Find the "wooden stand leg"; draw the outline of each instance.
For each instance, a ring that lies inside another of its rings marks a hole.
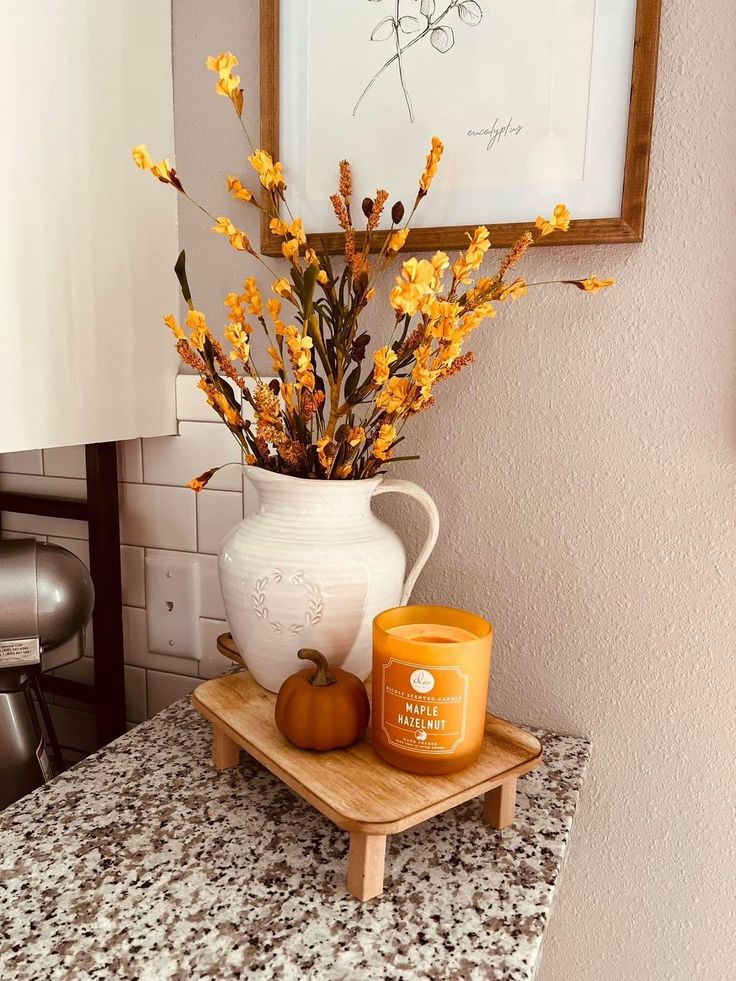
[[[483,819],[494,828],[501,829],[507,827],[513,822],[514,816],[517,779],[514,777],[497,787],[487,792],[484,799]]]
[[[350,832],[350,839],[347,876],[347,887],[349,892],[359,900],[364,901],[380,895],[383,889],[386,837],[367,835],[357,832]]]
[[[222,770],[234,767],[239,763],[240,753],[240,747],[221,729],[213,725],[213,745],[212,760],[214,765],[218,770]]]

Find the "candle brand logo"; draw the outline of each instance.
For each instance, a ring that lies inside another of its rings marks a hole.
[[[415,691],[422,695],[427,695],[434,687],[434,675],[422,668],[417,671],[413,671],[409,677],[409,683]]]
[[[417,693],[426,694],[432,691],[435,685],[435,680],[433,675],[428,670],[420,669],[413,672],[410,676],[410,685]]]

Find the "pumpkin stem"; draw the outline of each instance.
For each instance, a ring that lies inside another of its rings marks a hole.
[[[319,687],[325,687],[335,683],[337,680],[330,670],[327,660],[321,652],[315,649],[305,649],[299,649],[297,656],[301,659],[307,659],[313,661],[317,668],[316,672],[309,680],[310,684]]]

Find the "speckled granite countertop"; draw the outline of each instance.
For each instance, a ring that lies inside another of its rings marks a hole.
[[[586,740],[542,734],[546,757],[539,769],[519,780],[515,826],[498,833],[480,822],[481,798],[388,839],[385,893],[361,905],[343,887],[349,838],[244,753],[240,767],[217,774],[210,765],[210,729],[184,699],[0,815],[0,976],[4,981],[36,979],[230,979],[243,977],[290,979],[471,979],[520,981],[533,978],[589,752]]]

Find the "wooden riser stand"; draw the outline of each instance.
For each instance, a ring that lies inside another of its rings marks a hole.
[[[477,796],[484,795],[483,820],[498,830],[513,823],[517,778],[540,764],[542,747],[534,736],[502,719],[487,714],[484,743],[478,761],[458,773],[434,777],[418,776],[390,767],[374,751],[367,736],[353,746],[325,754],[299,750],[288,743],[278,731],[273,720],[275,695],[262,689],[246,671],[205,682],[193,694],[193,706],[213,724],[213,764],[219,771],[237,766],[242,748],[334,823],[350,833],[347,879],[347,891],[363,902],[383,893],[386,836],[400,832]],[[370,771],[371,795],[365,793],[367,767]]]

